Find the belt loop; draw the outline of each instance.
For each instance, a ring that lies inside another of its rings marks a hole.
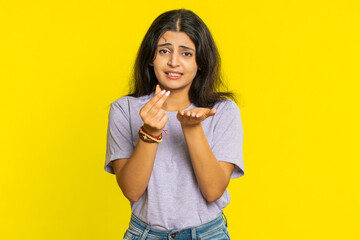
[[[222,214],[225,218],[225,226],[228,227],[227,223],[227,219],[223,211],[222,210]]]
[[[139,240],[145,240],[147,236],[149,231],[150,231],[150,227],[148,225],[147,227],[141,236]]]
[[[192,235],[192,240],[196,240],[196,229],[194,228],[191,229]]]

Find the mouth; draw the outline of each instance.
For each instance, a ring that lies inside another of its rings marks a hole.
[[[181,78],[183,74],[184,73],[176,72],[165,72],[166,75],[168,79],[173,80],[177,80]]]
[[[173,72],[165,72],[165,74],[169,75],[167,76],[172,76],[179,77],[184,74],[182,73],[175,72],[177,73]]]

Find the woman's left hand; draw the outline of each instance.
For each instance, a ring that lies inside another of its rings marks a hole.
[[[193,109],[192,109],[184,111],[183,110],[178,112],[177,117],[177,118],[181,124],[181,125],[186,126],[196,125],[201,123],[202,121],[211,116],[215,115],[215,114],[217,110],[216,109],[200,108],[195,108]]]

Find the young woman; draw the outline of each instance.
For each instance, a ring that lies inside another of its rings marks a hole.
[[[210,32],[202,20],[190,10],[181,9],[166,12],[157,17],[148,30],[139,49],[134,70],[134,86],[131,93],[113,102],[109,114],[105,171],[116,175],[117,182],[125,197],[129,199],[132,211],[129,227],[124,235],[124,239],[230,239],[222,210],[228,205],[230,198],[227,187],[231,178],[241,177],[244,173],[242,151],[243,135],[240,111],[235,102],[225,97],[234,97],[231,93],[217,90],[222,84],[220,76],[220,60],[216,46]]]

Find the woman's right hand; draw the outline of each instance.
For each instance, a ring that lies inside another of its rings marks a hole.
[[[142,107],[139,113],[144,123],[143,127],[145,131],[152,135],[157,136],[159,136],[162,132],[162,130],[165,126],[168,120],[168,117],[163,109],[161,108],[164,103],[171,92],[169,91],[165,93],[165,90],[161,91],[161,90],[158,84],[156,87],[155,93],[153,98]]]

